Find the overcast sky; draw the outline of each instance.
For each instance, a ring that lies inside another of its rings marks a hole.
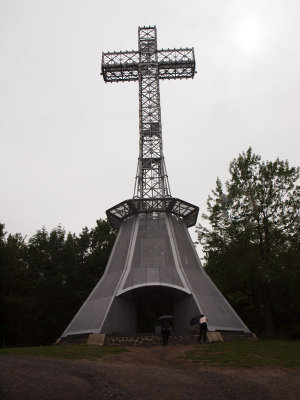
[[[132,196],[138,155],[138,83],[105,84],[100,74],[101,51],[137,50],[138,26],[156,25],[158,32],[158,48],[195,47],[197,73],[194,79],[161,82],[161,101],[164,151],[172,195],[199,206],[202,213],[206,210],[206,200],[218,176],[223,182],[228,177],[228,162],[250,146],[266,160],[288,159],[291,165],[299,165],[300,29],[300,0],[171,0],[115,0],[110,2],[99,0],[0,0],[0,127],[1,137],[0,160],[0,219],[9,233],[20,232],[28,238],[44,225],[49,230],[60,224],[68,231],[79,233],[84,226],[93,227],[97,218],[105,218],[105,210]]]

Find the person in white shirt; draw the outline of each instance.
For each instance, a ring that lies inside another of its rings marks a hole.
[[[203,337],[203,342],[206,343],[207,337],[207,322],[208,320],[206,316],[202,314],[201,313],[199,321],[200,327],[200,332],[198,340],[200,344],[201,343],[202,335]]]

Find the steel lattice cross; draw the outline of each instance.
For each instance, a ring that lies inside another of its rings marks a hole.
[[[171,196],[163,153],[162,138],[159,79],[174,79],[193,78],[195,73],[194,48],[157,50],[157,36],[156,27],[139,27],[138,51],[126,51],[102,53],[102,74],[105,82],[139,81],[139,107],[140,137],[139,156],[136,181],[134,192],[134,198],[143,199],[167,198]]]

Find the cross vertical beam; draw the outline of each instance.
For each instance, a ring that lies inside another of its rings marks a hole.
[[[139,29],[139,111],[140,143],[139,158],[134,197],[139,198],[158,198],[170,197],[170,190],[164,160],[162,144],[161,113],[160,102],[159,77],[157,47],[157,38],[156,27],[140,28]]]

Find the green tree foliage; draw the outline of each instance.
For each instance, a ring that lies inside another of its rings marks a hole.
[[[4,232],[4,225],[0,225],[0,258],[1,292],[0,307],[2,345],[12,345],[45,344],[52,343],[58,338],[82,303],[103,274],[110,253],[115,239],[116,233],[105,220],[98,220],[95,227],[91,229],[84,228],[78,236],[68,233],[60,226],[48,233],[45,228],[37,231],[26,243],[20,234],[8,235]]]
[[[4,231],[4,225],[1,224],[0,255],[0,315],[1,321],[0,325],[1,343],[4,344],[6,337],[14,336],[17,343],[20,340],[26,329],[23,325],[23,319],[30,309],[31,303],[31,296],[28,290],[29,286],[30,276],[27,263],[27,248],[23,238],[20,234],[12,235],[7,235]],[[9,321],[14,321],[13,326]]]
[[[249,148],[246,153],[241,154],[231,162],[229,168],[230,178],[223,186],[219,178],[212,196],[209,196],[207,203],[208,214],[202,216],[209,224],[209,228],[200,224],[197,228],[198,238],[205,252],[206,270],[225,296],[252,330],[272,334],[278,330],[292,330],[300,321],[300,298],[299,294],[300,280],[300,220],[299,215],[300,203],[299,168],[290,167],[288,161],[264,161]]]

